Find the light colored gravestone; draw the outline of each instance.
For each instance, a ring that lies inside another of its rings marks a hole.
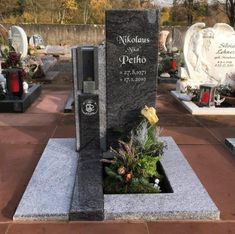
[[[46,48],[45,47],[44,41],[42,37],[42,36],[38,34],[34,34],[34,35],[30,37],[29,41],[29,45],[33,46],[34,47]]]
[[[28,45],[27,36],[25,32],[21,27],[17,26],[12,26],[10,29],[10,38],[12,41],[12,45],[16,52],[20,53],[22,58],[25,58],[27,56],[28,50]]]
[[[182,49],[183,48],[184,40],[184,33],[179,30],[178,28],[174,27],[173,27],[171,32],[167,35],[166,42],[166,47],[171,47],[168,49],[172,50],[173,53],[175,47],[178,51],[178,49]]]
[[[190,27],[186,33],[184,45],[184,57],[187,70],[189,77],[187,83],[192,86],[198,86],[206,83],[218,85],[221,84],[229,84],[235,87],[235,32],[233,28],[226,24],[222,23],[215,24],[214,27],[205,28],[205,23],[196,23]]]
[[[166,40],[169,33],[169,31],[164,30],[160,32],[159,45],[160,50],[167,51],[166,44]]]

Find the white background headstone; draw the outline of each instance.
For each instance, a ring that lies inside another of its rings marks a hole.
[[[43,46],[44,48],[44,42],[42,36],[38,34],[34,34],[34,35],[30,37],[29,41],[29,45],[33,46],[37,46],[35,47],[39,46]]]
[[[25,32],[21,27],[17,26],[12,26],[10,29],[10,37],[12,41],[12,45],[14,49],[15,49],[17,53],[20,53],[22,58],[25,58],[27,56],[28,50],[28,43],[27,36]]]
[[[227,84],[229,83],[233,85],[233,82],[235,82],[235,32],[232,27],[226,24],[222,23],[215,24],[214,27],[205,28],[205,23],[196,23],[189,28],[186,34],[184,45],[184,57],[187,68],[189,75],[189,82],[200,85],[201,84],[209,83],[218,85],[219,84]]]

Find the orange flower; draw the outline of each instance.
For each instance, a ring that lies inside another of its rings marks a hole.
[[[127,182],[131,181],[132,177],[133,177],[133,173],[131,172],[130,172],[127,174],[126,175],[125,181]]]

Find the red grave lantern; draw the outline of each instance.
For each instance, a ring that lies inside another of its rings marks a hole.
[[[206,106],[211,107],[209,106],[214,106],[214,98],[215,94],[216,86],[212,84],[203,84],[205,85],[200,85],[200,94],[199,105],[202,106]]]
[[[22,97],[23,91],[23,82],[22,73],[22,69],[9,69],[6,75],[7,84],[7,88],[9,95],[17,96],[18,97]]]
[[[177,62],[175,58],[172,58],[170,61],[170,67],[175,70],[177,67]]]

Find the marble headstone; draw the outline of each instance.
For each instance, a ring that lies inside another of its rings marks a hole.
[[[160,33],[159,46],[160,50],[167,51],[166,45],[166,41],[167,37],[170,32],[165,30],[161,31]]]
[[[45,48],[44,40],[43,40],[42,36],[38,34],[34,34],[34,35],[30,37],[29,41],[29,45],[30,45],[34,47]]]
[[[107,134],[108,144],[115,140],[114,135],[118,132],[129,131],[133,126],[140,114],[140,110],[146,105],[151,106],[155,106],[156,102],[157,68],[158,47],[159,15],[159,11],[155,9],[149,10],[112,10],[106,12],[106,77],[107,123]]]
[[[22,27],[16,26],[11,26],[10,31],[10,38],[12,41],[12,45],[16,52],[21,54],[21,57],[24,58],[27,56],[28,50],[28,45],[27,36],[25,32]]]
[[[190,27],[186,33],[184,45],[184,59],[186,64],[188,75],[189,75],[188,84],[192,86],[198,86],[201,84],[213,84],[217,85],[222,84],[230,84],[235,87],[235,34],[234,29],[230,26],[226,24],[222,23],[218,23],[211,27],[205,28],[205,23],[196,23]]]
[[[174,49],[176,49],[178,50],[183,48],[184,40],[184,35],[185,33],[180,31],[178,28],[174,27],[172,29],[167,36],[165,44],[166,44],[166,49],[167,47],[168,52],[174,52]]]

